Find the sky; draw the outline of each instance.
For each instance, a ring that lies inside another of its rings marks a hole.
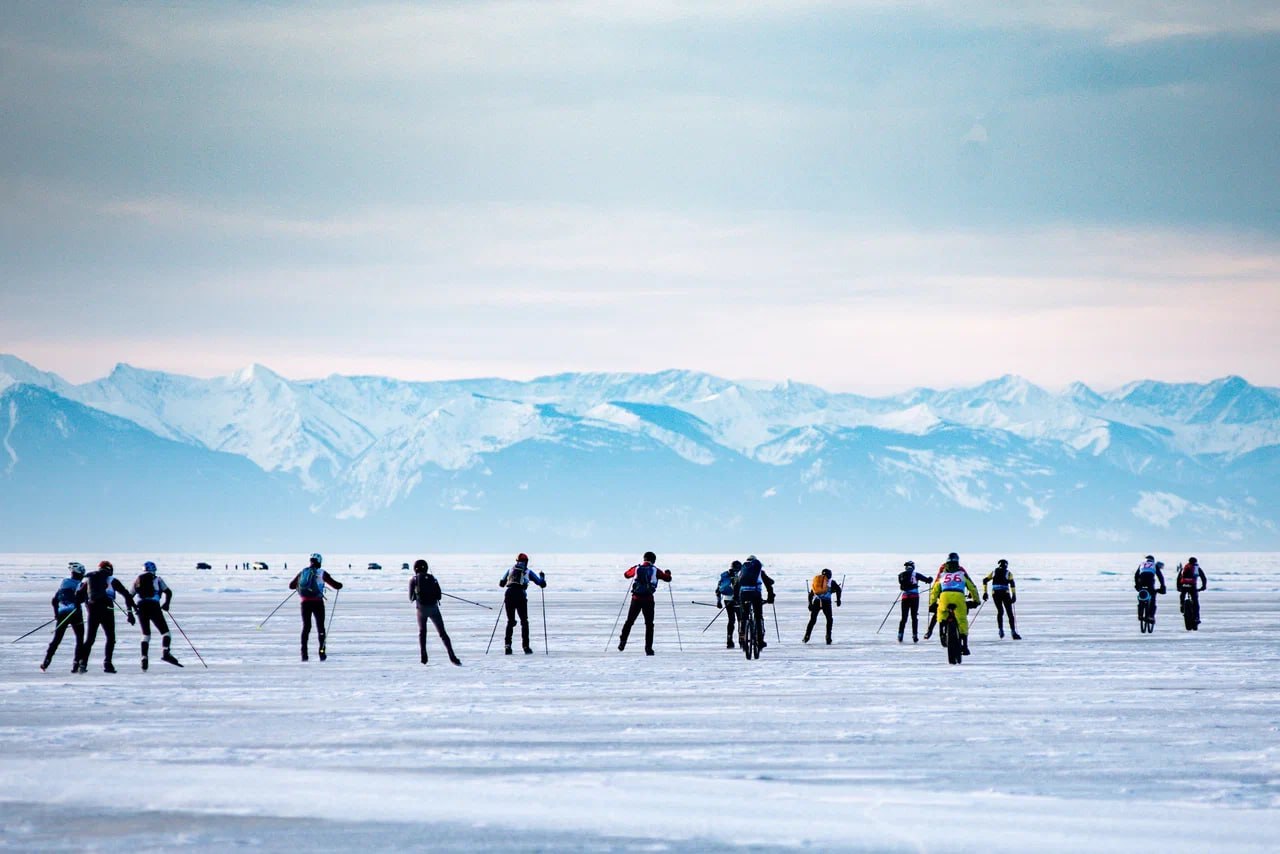
[[[1140,378],[1197,381],[1230,374],[1280,386],[1280,9],[1274,2],[1147,0],[912,2],[769,0],[675,2],[203,3],[0,3],[0,349],[78,382],[105,375],[116,362],[211,377],[258,361],[294,379],[352,372],[415,379],[690,368],[734,378],[798,379],[838,390],[873,392],[967,384],[1012,372],[1051,387],[1079,379],[1102,389]]]

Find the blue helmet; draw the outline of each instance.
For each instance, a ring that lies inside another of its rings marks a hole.
[[[309,560],[317,565],[322,565],[323,559],[321,554],[317,553],[312,553]]]
[[[151,561],[146,561],[144,564],[144,571],[148,573],[157,573],[157,568],[155,563]]]

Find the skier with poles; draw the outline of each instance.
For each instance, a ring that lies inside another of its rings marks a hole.
[[[737,577],[742,565],[741,561],[734,560],[728,570],[723,571],[720,576],[715,590],[717,607],[725,611],[728,620],[726,639],[726,648],[731,649],[735,647],[734,639],[735,629],[738,623]]]
[[[810,617],[803,638],[803,643],[808,643],[820,612],[825,616],[827,646],[832,643],[833,614],[831,600],[834,592],[836,608],[841,606],[842,586],[833,580],[831,570],[825,567],[819,574],[814,576],[810,583],[808,591],[808,606]]]
[[[504,653],[511,656],[514,630],[518,616],[521,626],[522,649],[525,654],[532,654],[528,618],[527,588],[530,581],[542,588],[546,586],[545,574],[540,574],[528,567],[529,557],[521,552],[517,557],[514,565],[500,579],[499,586],[506,588],[504,596],[504,605],[507,616]]]
[[[908,560],[904,564],[904,570],[897,575],[900,591],[901,614],[898,632],[898,642],[903,643],[906,624],[910,616],[914,644],[919,641],[918,630],[919,582],[932,584],[933,578],[917,572],[913,561]]]
[[[1138,615],[1141,633],[1153,633],[1157,606],[1156,595],[1163,595],[1167,592],[1165,579],[1162,571],[1165,564],[1155,560],[1154,556],[1148,555],[1136,570],[1134,576],[1134,587],[1138,594]]]
[[[1198,630],[1200,622],[1200,610],[1198,594],[1207,588],[1207,578],[1196,557],[1189,557],[1185,563],[1179,567],[1175,585],[1180,597],[1180,609],[1184,616],[1185,628],[1190,631]]]
[[[310,557],[308,567],[299,572],[289,584],[289,589],[297,591],[300,597],[302,626],[301,639],[301,661],[309,661],[308,646],[312,620],[316,624],[319,641],[318,655],[322,662],[327,659],[324,590],[326,584],[340,591],[344,586],[331,577],[329,573],[322,568],[323,556],[314,552]]]
[[[81,587],[86,570],[81,563],[74,561],[68,564],[69,577],[62,580],[51,601],[57,623],[53,638],[48,647],[40,669],[45,672],[51,663],[68,627],[73,630],[75,637],[75,646],[72,673],[83,672],[84,654],[83,650],[84,636],[84,623],[80,607],[85,597]]]
[[[452,664],[461,667],[461,662],[454,653],[449,636],[445,628],[439,605],[443,595],[437,579],[430,573],[427,561],[419,558],[414,564],[414,577],[410,580],[408,589],[409,599],[416,603],[421,663],[425,665],[428,661],[426,642],[428,621],[434,624]]]
[[[655,594],[659,581],[672,582],[672,572],[655,567],[656,554],[650,551],[644,553],[642,563],[633,566],[624,572],[624,578],[632,579],[630,607],[620,635],[618,650],[624,652],[631,629],[638,616],[642,614],[645,622],[645,654],[651,656],[655,654],[653,648],[655,605]]]
[[[88,612],[88,622],[86,638],[82,651],[82,673],[86,668],[100,626],[105,636],[104,672],[111,673],[117,672],[112,663],[112,658],[115,645],[115,611],[118,607],[115,602],[118,593],[124,597],[127,606],[126,615],[127,622],[131,625],[135,624],[133,596],[113,574],[115,569],[110,561],[103,560],[94,572],[87,573],[82,584]]]
[[[930,593],[930,607],[936,613],[944,613],[950,606],[954,606],[955,614],[963,655],[969,655],[968,638],[968,610],[972,603],[976,604],[979,594],[976,586],[961,564],[957,553],[952,552],[945,563],[940,566]]]
[[[171,635],[163,613],[169,611],[173,592],[157,574],[157,567],[153,561],[145,561],[144,570],[133,583],[132,587],[142,633],[141,648],[141,670],[146,671],[150,665],[148,655],[151,636],[151,624],[155,625],[162,637],[162,660],[179,667],[183,666],[171,653]]]
[[[744,614],[750,608],[754,616],[757,629],[757,648],[762,649],[766,647],[763,617],[763,605],[775,602],[774,580],[764,572],[762,562],[754,555],[749,555],[742,565],[738,578],[739,601]],[[767,592],[767,599],[761,592]]]
[[[988,584],[990,583],[997,611],[998,636],[1004,638],[1004,616],[1007,611],[1012,640],[1020,640],[1021,636],[1017,633],[1013,605],[1016,601],[1016,584],[1006,559],[1000,559],[995,569],[983,578],[982,602],[988,601]]]

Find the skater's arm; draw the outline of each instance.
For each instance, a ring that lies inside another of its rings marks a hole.
[[[297,590],[298,588],[301,572],[299,572],[293,579],[289,584],[289,589],[293,590]]]
[[[659,569],[655,567],[655,570],[657,578],[663,581],[670,583],[672,580],[672,573],[668,570]]]
[[[164,601],[162,605],[163,610],[168,611],[173,597],[173,591],[161,579],[157,582],[160,586]]]
[[[624,578],[629,579],[634,578],[638,568],[637,566],[633,566],[624,572]]]
[[[1197,568],[1198,576],[1201,585],[1199,589],[1201,591],[1207,589],[1207,578],[1203,570],[1199,567]]]
[[[120,594],[124,596],[128,610],[131,611],[135,609],[135,602],[132,593],[117,579],[112,577],[112,587]]]
[[[1016,583],[1012,573],[1008,572],[1006,576],[1007,580],[1011,603],[1016,602]]]
[[[982,597],[985,601],[988,596],[988,585],[993,580],[994,572],[986,574],[982,581]],[[976,590],[976,585],[974,589]]]
[[[933,578],[922,574],[916,573],[915,577],[917,581],[922,581],[929,584],[933,584]]]
[[[343,584],[337,581],[325,571],[322,576],[323,582],[331,586],[336,590],[339,590],[343,588]]]
[[[1166,594],[1167,591],[1165,579],[1161,570],[1157,569],[1156,571],[1156,575],[1159,581],[1159,587],[1158,594]]]
[[[416,575],[410,580],[408,587],[408,595],[410,601],[417,601],[417,579]]]
[[[545,576],[540,574],[535,571],[530,569],[528,572],[528,578],[540,587],[545,588],[546,586]]]

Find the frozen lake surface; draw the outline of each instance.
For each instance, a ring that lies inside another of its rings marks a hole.
[[[299,662],[296,600],[258,630],[306,556],[110,555],[127,585],[150,557],[175,592],[172,611],[210,666],[204,670],[175,630],[174,650],[187,667],[138,668],[138,630],[118,620],[117,675],[102,673],[100,637],[87,674],[72,676],[70,635],[46,674],[37,669],[50,634],[6,643],[51,616],[48,602],[69,558],[96,565],[96,555],[0,555],[0,829],[0,848],[160,848],[584,850],[718,850],[742,846],[881,851],[1274,851],[1280,834],[1280,554],[1200,555],[1209,578],[1200,632],[1183,631],[1175,593],[1162,598],[1155,635],[1139,635],[1131,578],[1139,555],[1007,555],[1018,582],[1019,642],[997,639],[992,605],[977,616],[965,665],[951,668],[937,642],[897,643],[895,615],[879,635],[875,630],[896,595],[895,573],[909,556],[929,575],[938,560],[920,555],[761,555],[778,584],[781,634],[755,663],[724,647],[723,621],[704,634],[714,581],[731,556],[660,555],[659,565],[672,570],[684,650],[679,649],[667,591],[659,590],[656,656],[646,659],[636,633],[625,654],[606,641],[627,592],[621,573],[635,557],[534,555],[531,566],[547,570],[550,655],[543,654],[539,593],[530,594],[537,655],[503,657],[500,636],[484,656],[496,613],[446,599],[442,611],[464,667],[450,667],[433,635],[431,664],[418,664],[414,610],[406,595],[408,555],[329,556],[325,567],[346,585],[336,606],[327,662]],[[446,592],[496,605],[509,556],[426,555]],[[802,645],[805,583],[823,565],[848,578],[832,645]],[[965,555],[964,563],[979,582],[1000,555]],[[272,566],[266,572],[220,569],[260,557]],[[197,573],[197,559],[220,568]]]

